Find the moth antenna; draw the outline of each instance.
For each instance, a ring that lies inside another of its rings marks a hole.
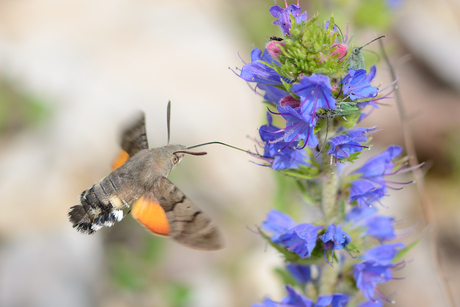
[[[360,50],[364,47],[368,45],[377,40],[386,37],[383,35],[381,36],[380,36],[374,39],[362,46],[357,49]]]
[[[248,150],[244,150],[240,148],[224,143],[220,142],[206,142],[208,143],[204,143],[196,145],[189,147],[186,148],[187,150],[190,149],[206,145],[214,144],[218,144],[226,146],[240,151],[247,152],[245,153],[249,152]]]
[[[171,109],[171,103],[172,102],[168,101],[167,110],[167,145],[171,144],[170,143],[170,125]]]

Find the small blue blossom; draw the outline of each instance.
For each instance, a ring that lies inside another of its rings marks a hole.
[[[392,273],[390,269],[393,267],[393,264],[382,264],[375,261],[369,260],[356,264],[353,269],[353,275],[356,282],[357,288],[361,290],[364,296],[369,300],[374,300],[374,296],[376,291],[379,293],[377,289],[377,284],[385,283],[392,279]]]
[[[357,222],[367,217],[372,215],[378,211],[375,207],[363,206],[362,207],[356,206],[358,207],[353,207],[348,213],[345,220],[350,221]]]
[[[346,307],[348,303],[348,296],[344,294],[335,294],[331,295],[328,295],[320,296],[317,301],[314,307],[329,307],[327,306],[334,307]]]
[[[376,97],[378,93],[378,88],[370,85],[376,74],[376,68],[374,64],[370,70],[369,74],[366,75],[366,70],[362,69],[356,70],[350,69],[348,74],[344,78],[342,82],[343,85],[342,88],[344,94],[349,95],[351,100],[355,100],[359,99]]]
[[[351,182],[350,193],[349,197],[348,202],[352,202],[356,201],[359,207],[370,206],[375,202],[379,202],[382,197],[386,195],[387,190],[385,186],[381,186],[369,180],[363,179],[359,179]]]
[[[366,234],[372,236],[376,238],[381,242],[387,241],[396,238],[396,235],[394,229],[394,218],[385,216],[376,215],[365,220],[364,224],[367,228]]]
[[[304,265],[293,263],[289,263],[286,267],[286,268],[291,275],[295,278],[298,283],[305,284],[311,282],[311,267],[308,265]]]
[[[298,83],[292,85],[292,92],[301,98],[301,102],[300,107],[302,115],[307,115],[311,118],[314,118],[317,110],[320,109],[336,109],[335,100],[332,96],[331,87],[329,77],[317,74],[313,74],[310,76],[303,76]]]
[[[351,154],[362,151],[362,149],[367,147],[360,144],[367,142],[367,133],[375,129],[375,127],[371,128],[357,128],[350,130],[346,133],[329,139],[330,148],[328,154],[335,158],[335,163],[339,159],[349,158]]]
[[[274,209],[272,209],[267,215],[266,220],[262,224],[262,226],[265,230],[273,232],[271,239],[272,242],[276,243],[280,243],[279,239],[280,235],[284,234],[287,230],[295,226],[295,222],[286,214]]]
[[[310,257],[312,252],[316,245],[317,238],[317,234],[318,230],[322,228],[322,226],[316,226],[312,224],[302,223],[304,224],[299,224],[291,228],[279,237],[279,240],[288,250],[297,254],[302,258]]]
[[[276,113],[282,116],[286,121],[286,128],[284,128],[284,141],[289,143],[297,141],[303,140],[304,144],[302,148],[306,146],[312,147],[316,147],[318,143],[318,139],[314,133],[314,126],[316,123],[315,117],[303,116],[299,111],[299,109],[295,109],[290,106],[283,107],[278,105],[277,109],[280,113]]]
[[[263,159],[267,161],[271,167],[275,170],[292,169],[299,168],[300,165],[311,165],[306,159],[308,158],[306,152],[301,150],[296,150],[298,143],[293,141],[289,142],[284,142],[284,130],[277,127],[272,124],[272,116],[267,112],[267,118],[268,124],[260,127],[259,132],[261,139],[265,142]]]
[[[289,95],[289,93],[277,87],[264,84],[260,84],[259,86],[258,84],[258,88],[265,91],[264,99],[269,102],[271,102],[277,105],[278,105],[281,99]]]
[[[364,260],[368,261],[370,260],[385,265],[390,264],[399,251],[399,249],[406,247],[403,243],[394,243],[392,244],[383,244],[375,247],[367,251],[362,257]]]
[[[307,20],[306,12],[302,13],[300,6],[294,5],[290,5],[285,9],[278,6],[274,6],[270,8],[270,12],[272,16],[279,19],[273,22],[274,25],[279,26],[284,36],[285,35],[290,35],[291,22],[290,15],[294,15],[296,23],[300,23]]]
[[[255,47],[251,53],[251,62],[244,65],[242,68],[239,76],[244,80],[248,82],[255,82],[263,84],[272,85],[278,85],[282,84],[281,80],[282,78],[274,69],[261,62],[270,63],[277,63],[267,51],[265,50],[262,56],[262,51]]]
[[[320,239],[324,242],[325,249],[324,250],[324,256],[329,265],[332,265],[327,258],[326,253],[329,250],[338,250],[343,248],[347,246],[352,240],[350,236],[345,232],[342,229],[340,225],[330,224],[324,234]]]
[[[289,285],[285,285],[288,294],[279,304],[269,299],[265,299],[262,304],[253,304],[252,307],[328,307],[326,306],[335,307],[346,307],[348,302],[348,298],[346,295],[338,293],[336,294],[320,296],[315,305],[312,300],[297,292]]]
[[[322,237],[321,235],[321,240],[325,243],[326,249],[333,250],[338,250],[343,248],[347,246],[352,240],[350,236],[345,232],[342,229],[340,225],[330,224],[327,229],[324,235]]]
[[[356,174],[361,174],[360,178],[351,182],[349,202],[357,201],[359,206],[370,206],[373,202],[377,201],[387,193],[387,186],[384,177],[385,176],[394,174],[402,170],[402,166],[397,170],[393,170],[395,164],[391,161],[402,152],[402,148],[399,146],[389,146],[385,151],[371,158],[360,168],[353,173]]]
[[[377,300],[370,300],[363,303],[358,306],[359,307],[383,307],[383,303],[381,299],[379,298],[375,299]]]
[[[396,237],[394,226],[394,218],[375,214],[378,210],[374,207],[364,206],[356,206],[348,213],[346,219],[353,222],[353,224],[362,225],[365,230],[365,234],[372,236],[382,242],[390,240],[397,238]]]
[[[395,158],[402,152],[402,148],[399,146],[389,146],[385,151],[369,159],[364,165],[354,172],[354,173],[363,175],[360,178],[364,178],[379,184],[384,184],[384,176],[392,174],[391,172],[395,165],[392,161]]]

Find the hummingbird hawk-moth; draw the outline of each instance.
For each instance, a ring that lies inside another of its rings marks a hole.
[[[171,237],[180,243],[190,247],[205,250],[214,250],[222,248],[222,240],[220,232],[216,224],[191,200],[171,182],[167,178],[172,169],[181,161],[185,154],[200,155],[207,153],[188,152],[185,145],[169,145],[170,104],[168,104],[168,145],[161,147],[149,149],[145,126],[145,117],[143,113],[138,120],[124,131],[121,142],[122,153],[114,163],[112,172],[88,189],[82,192],[79,198],[80,204],[70,207],[69,220],[78,231],[85,234],[91,234],[104,227],[110,227],[124,218],[124,208],[131,208],[131,215],[150,232],[157,235]]]

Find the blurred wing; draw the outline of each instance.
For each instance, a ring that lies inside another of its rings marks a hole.
[[[196,205],[171,182],[166,177],[161,177],[155,181],[154,186],[153,193],[159,204],[163,209],[169,222],[170,236],[180,243],[190,247],[205,250],[216,250],[223,247],[222,237],[216,224]]]
[[[144,149],[148,149],[148,142],[146,134],[145,123],[145,116],[143,112],[142,112],[137,120],[124,131],[122,137],[121,144],[122,150],[120,154],[112,165],[112,169],[115,169],[122,165],[131,157],[138,152]]]
[[[165,212],[151,192],[150,194],[146,194],[137,200],[134,204],[131,211],[132,216],[149,231],[156,235],[163,236],[170,236],[170,228],[168,220]]]

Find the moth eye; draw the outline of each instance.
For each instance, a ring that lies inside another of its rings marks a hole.
[[[177,164],[179,162],[179,158],[175,155],[173,157],[173,164]]]

